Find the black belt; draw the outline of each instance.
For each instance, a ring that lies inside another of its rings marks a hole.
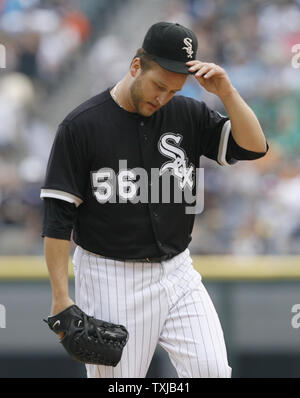
[[[176,255],[167,254],[160,257],[148,257],[140,259],[127,259],[113,258],[100,255],[100,257],[101,257],[114,260],[116,261],[120,261],[125,262],[125,261],[130,262],[140,262],[155,263],[165,261],[170,259],[174,257]]]

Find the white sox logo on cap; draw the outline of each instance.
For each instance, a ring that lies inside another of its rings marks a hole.
[[[185,45],[186,46],[181,48],[185,50],[186,50],[187,54],[188,59],[189,58],[192,58],[193,51],[192,48],[192,39],[187,37],[183,41]]]

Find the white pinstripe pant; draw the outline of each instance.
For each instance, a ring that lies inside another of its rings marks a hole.
[[[86,365],[88,378],[145,378],[157,345],[160,344],[168,353],[171,361],[175,367],[179,377],[194,378],[221,377],[231,377],[231,369],[228,364],[225,343],[219,319],[212,302],[201,280],[201,276],[193,267],[190,253],[188,249],[171,259],[160,263],[117,261],[98,256],[77,246],[73,259],[75,278],[75,300],[77,305],[88,314],[103,320],[125,325],[129,333],[129,339],[124,349],[121,360],[116,367],[91,365]]]

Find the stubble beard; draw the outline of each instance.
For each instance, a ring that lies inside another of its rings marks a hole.
[[[146,103],[144,99],[142,88],[141,76],[139,76],[132,84],[130,88],[130,92],[131,100],[132,104],[135,109],[136,113],[137,113],[142,116],[148,117],[152,115],[155,112],[153,112],[146,110],[143,111],[143,104],[147,104]]]
[[[141,107],[142,97],[141,80],[139,76],[132,84],[130,88],[130,91],[131,101],[135,109],[136,113],[141,114]]]

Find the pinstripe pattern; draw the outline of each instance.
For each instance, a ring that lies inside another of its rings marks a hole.
[[[193,267],[188,249],[171,260],[160,263],[144,263],[117,261],[99,256],[77,247],[73,259],[75,279],[75,298],[77,305],[89,314],[101,319],[125,325],[129,333],[129,340],[124,349],[122,359],[116,367],[86,365],[87,376],[93,378],[145,378],[157,345],[160,344],[168,353],[171,361],[175,367],[179,377],[195,378],[218,377],[231,377],[231,370],[227,361],[227,356],[223,333],[217,313],[197,271]]]
[[[135,277],[136,279],[135,272],[135,263],[132,263],[133,269],[134,270],[133,277],[133,293],[134,311],[134,337],[136,336],[137,332],[136,313],[136,298],[135,281]],[[135,344],[134,349],[135,347],[134,354],[134,360],[135,358],[134,367],[134,374],[136,374],[137,370],[137,340],[135,337]]]
[[[149,264],[149,280],[148,285],[149,293],[148,293],[150,301],[150,309],[149,307],[150,313],[150,321],[148,324],[148,328],[146,324],[146,329],[148,332],[148,338],[149,342],[148,345],[148,349],[145,351],[146,367],[148,369],[150,365],[153,353],[151,351],[151,341],[155,341],[155,348],[157,344],[158,336],[153,336],[153,319],[154,315],[153,302],[153,298],[152,289],[151,287],[153,283],[153,264]]]
[[[144,318],[145,314],[144,299],[144,295],[142,295],[142,306],[141,311],[143,318],[142,326],[141,330],[142,336],[141,347],[144,347],[144,334],[145,320]],[[140,356],[139,361],[140,365],[139,372],[139,377],[141,377],[141,374],[143,361],[142,355],[143,357],[143,352],[144,351],[140,350]],[[144,289],[144,263],[141,264],[142,272],[142,292]]]

